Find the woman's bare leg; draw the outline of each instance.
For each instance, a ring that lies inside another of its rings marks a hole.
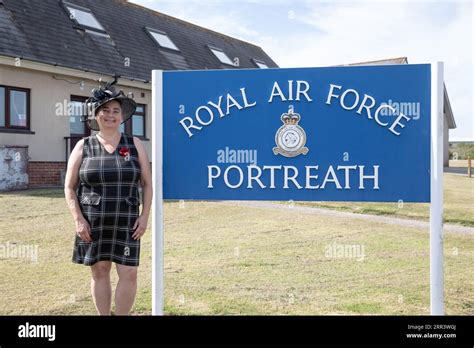
[[[112,294],[110,277],[110,273],[112,262],[110,261],[99,261],[91,266],[92,275],[91,280],[91,291],[95,306],[99,315],[111,315],[111,300]]]
[[[134,302],[137,288],[137,273],[138,267],[134,266],[128,266],[124,265],[116,264],[117,271],[119,278],[115,294],[115,315],[129,315]]]

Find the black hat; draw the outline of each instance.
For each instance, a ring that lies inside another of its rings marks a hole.
[[[85,116],[83,116],[82,121],[87,122],[88,127],[93,130],[98,131],[99,127],[96,118],[96,113],[101,106],[113,100],[117,101],[121,104],[123,120],[122,124],[127,121],[135,112],[137,105],[133,99],[125,95],[123,91],[116,92],[115,88],[112,86],[116,81],[106,84],[98,88],[92,89],[92,96],[85,101],[85,105],[87,111]]]

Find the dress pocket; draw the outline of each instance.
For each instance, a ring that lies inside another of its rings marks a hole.
[[[99,205],[99,204],[101,200],[101,195],[100,195],[96,193],[85,193],[83,194],[82,195],[80,201],[81,204],[86,205],[90,205],[95,206]]]
[[[132,196],[127,196],[129,197],[125,197],[125,202],[130,206],[138,206],[140,205],[140,201],[139,198]]]

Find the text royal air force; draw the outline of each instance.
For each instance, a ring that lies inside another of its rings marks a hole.
[[[377,103],[376,99],[372,96],[368,94],[360,92],[354,89],[331,83],[328,87],[328,91],[325,104],[330,105],[335,104],[345,110],[354,112],[359,115],[374,121],[381,127],[387,128],[387,130],[397,136],[401,134],[402,130],[410,119],[409,117],[400,112],[396,114],[392,122],[382,121],[380,117],[385,109],[393,113],[397,111],[389,104],[385,103]],[[195,109],[193,117],[189,116],[185,116],[179,120],[179,122],[187,135],[190,138],[202,131],[205,127],[210,125],[217,119],[224,118],[231,115],[233,111],[238,111],[257,106],[257,101],[252,101],[245,87],[241,87],[239,96],[234,96],[229,93],[225,95],[221,95],[215,100],[210,100]],[[313,102],[311,95],[311,86],[307,81],[301,80],[288,80],[286,88],[282,88],[277,81],[273,82],[273,86],[267,102],[271,103],[278,99],[284,102],[289,101],[300,101]]]

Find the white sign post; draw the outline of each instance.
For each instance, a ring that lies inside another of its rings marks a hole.
[[[444,87],[443,62],[431,63],[431,189],[430,218],[430,303],[432,315],[444,315],[444,284],[443,263],[444,259],[443,254],[443,146],[443,132],[444,124],[443,115]]]
[[[152,173],[154,193],[152,208],[152,315],[163,315],[164,305],[164,242],[163,219],[163,131],[163,71],[159,70],[152,70]]]

